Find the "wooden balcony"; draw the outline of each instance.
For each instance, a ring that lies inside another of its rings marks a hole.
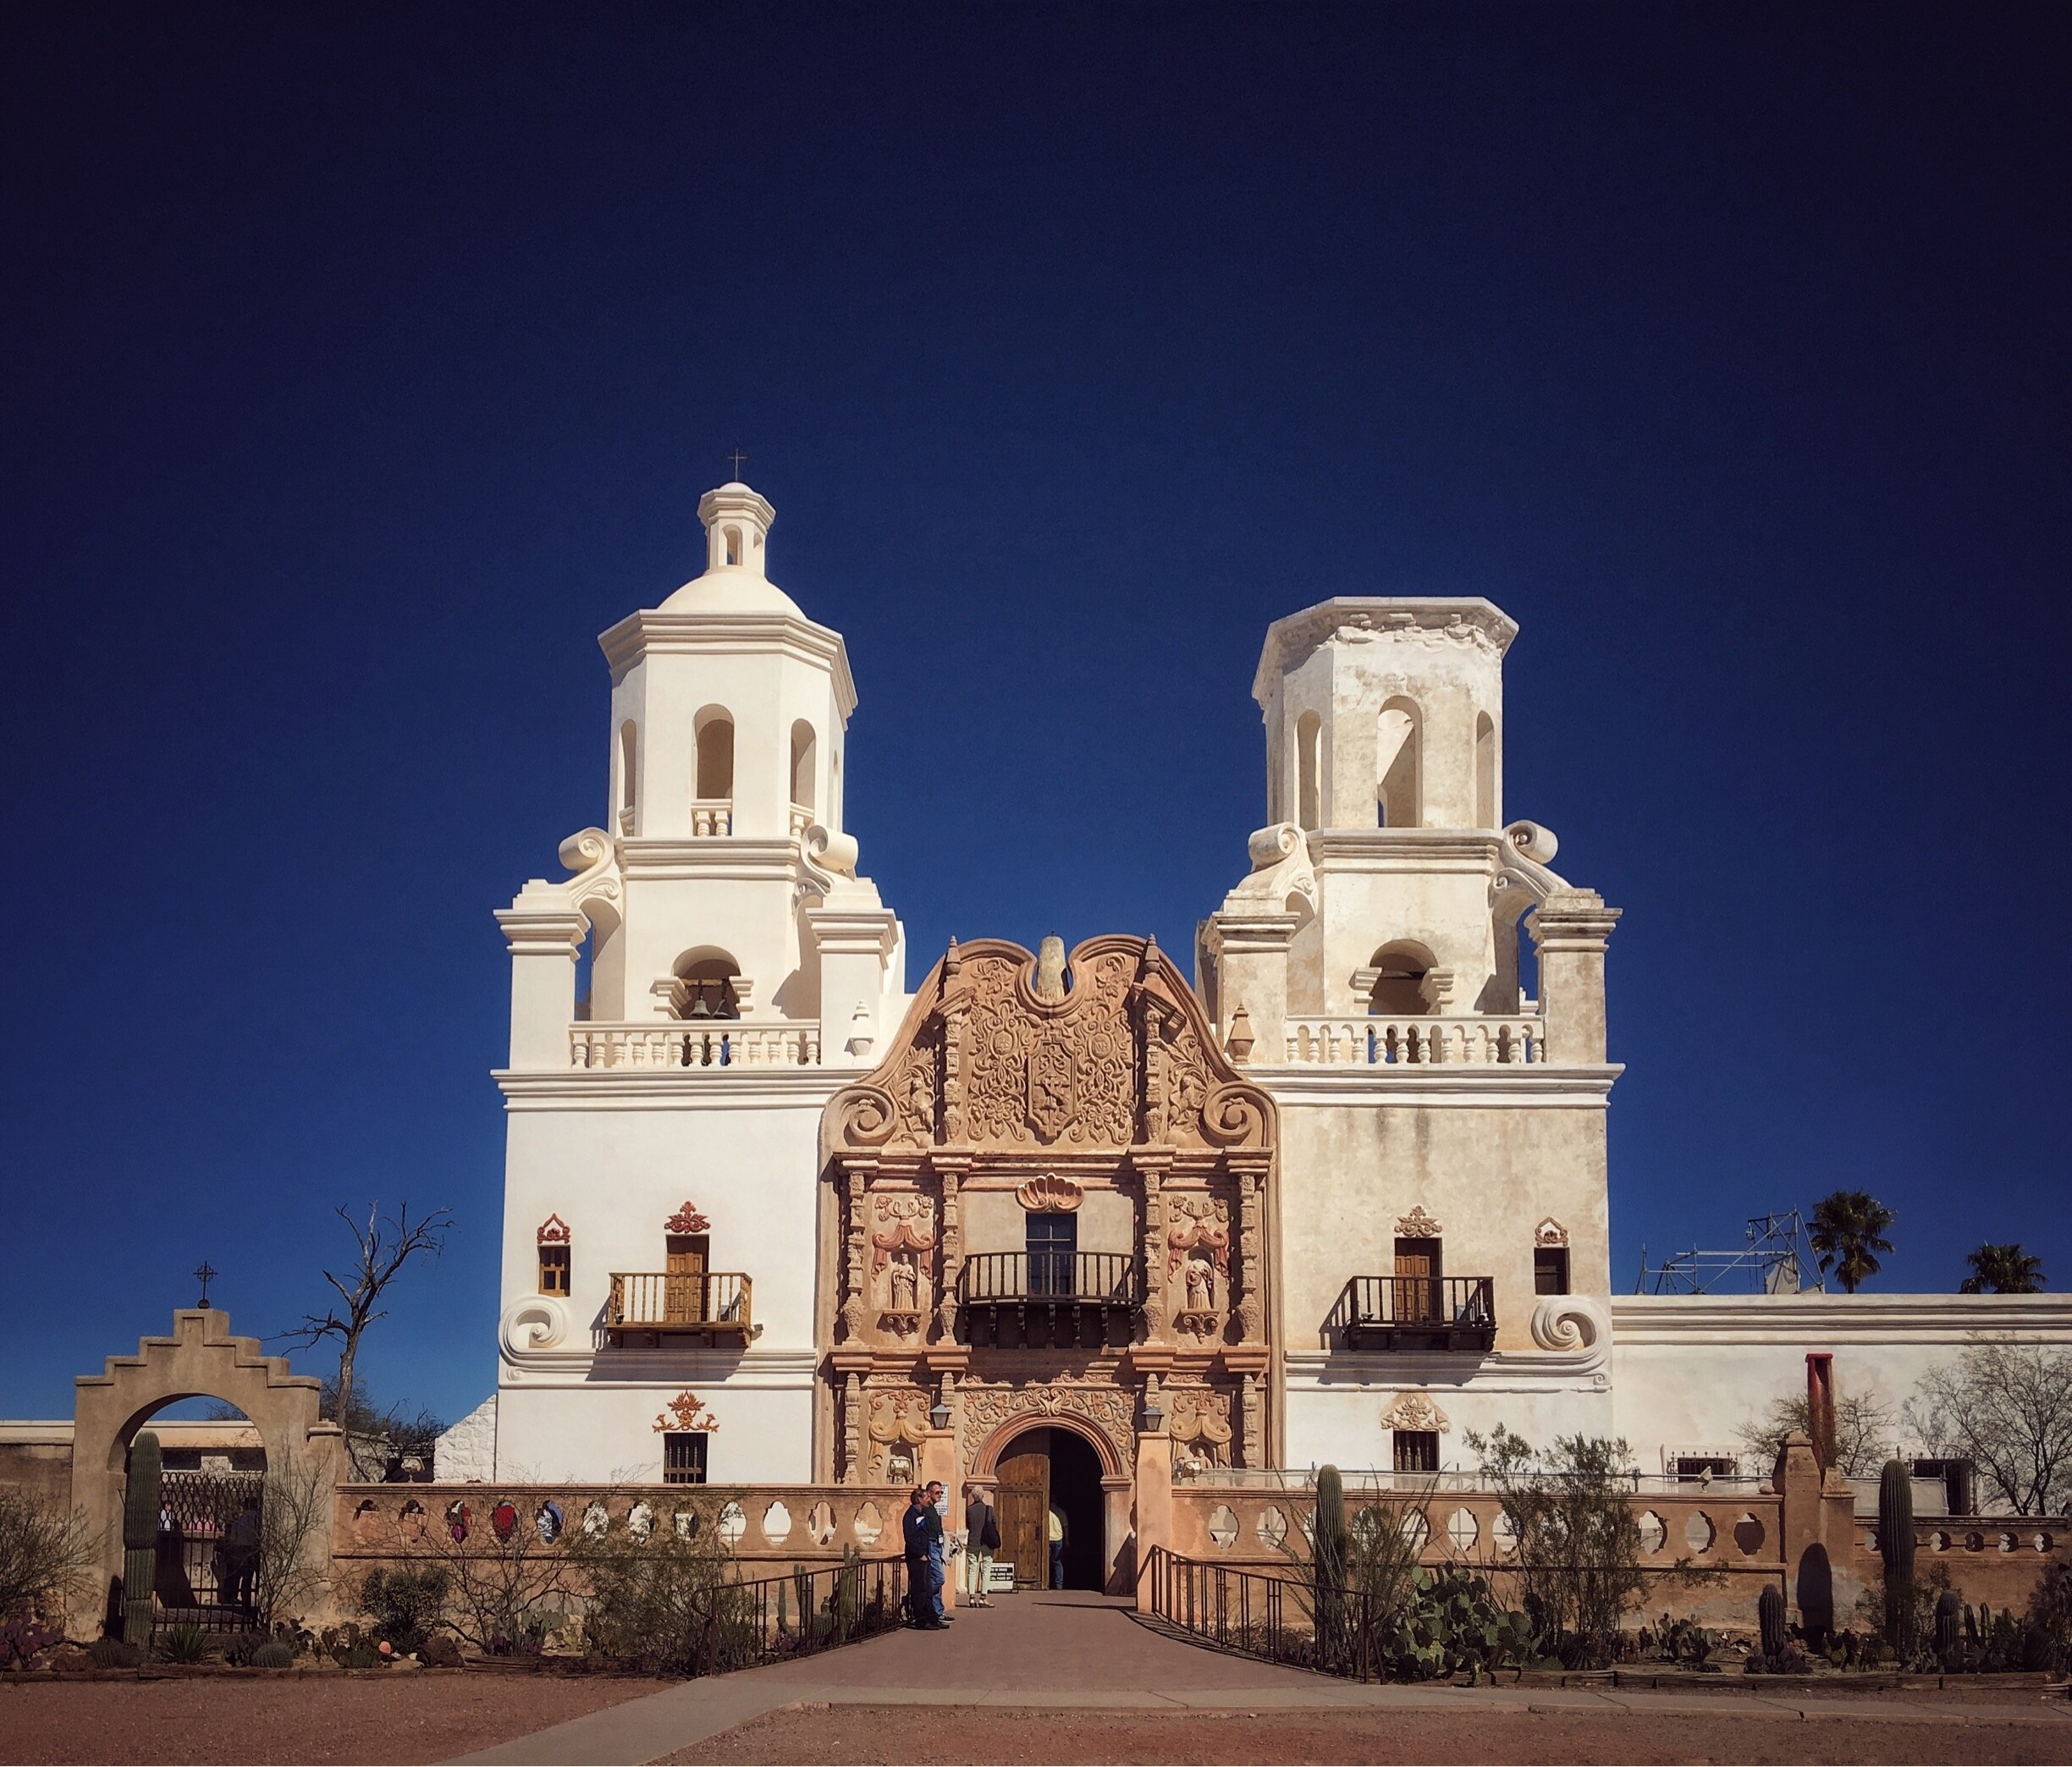
[[[1142,1297],[1132,1254],[1071,1252],[974,1254],[965,1258],[959,1280],[960,1336],[966,1344],[997,1347],[1097,1347],[1129,1343]]]
[[[1326,1324],[1348,1349],[1489,1351],[1493,1346],[1496,1329],[1492,1279],[1486,1277],[1398,1277],[1358,1276],[1349,1280]]]
[[[752,1336],[752,1280],[743,1273],[714,1272],[686,1274],[662,1272],[613,1273],[604,1329],[611,1345],[660,1346],[665,1340],[746,1344]]]

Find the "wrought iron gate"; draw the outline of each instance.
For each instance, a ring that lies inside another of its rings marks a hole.
[[[235,1632],[256,1625],[256,1587],[258,1571],[264,1476],[262,1472],[168,1470],[163,1473],[154,1588],[157,1599],[155,1627],[191,1626],[211,1631]]]

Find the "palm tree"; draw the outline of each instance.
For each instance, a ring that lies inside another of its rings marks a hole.
[[[1967,1255],[1970,1273],[1959,1285],[1959,1293],[2032,1294],[2042,1291],[2045,1285],[2041,1258],[2025,1252],[2019,1242],[1999,1244],[1987,1242]]]
[[[1837,1191],[1816,1204],[1811,1214],[1809,1236],[1823,1275],[1832,1268],[1846,1293],[1854,1294],[1863,1281],[1881,1270],[1879,1253],[1891,1253],[1893,1246],[1883,1235],[1895,1223],[1896,1213],[1864,1191]]]

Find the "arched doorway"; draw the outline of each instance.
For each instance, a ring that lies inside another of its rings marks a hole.
[[[147,1430],[159,1444],[161,1470],[153,1588],[160,1627],[190,1626],[212,1632],[244,1632],[258,1622],[256,1583],[266,1490],[266,1453],[261,1433],[250,1417],[235,1406],[212,1397],[169,1401],[133,1429],[125,1452],[125,1485],[135,1474],[136,1442]]]
[[[72,1490],[74,1507],[85,1513],[101,1537],[102,1589],[112,1596],[119,1588],[124,1567],[123,1511],[133,1444],[138,1434],[184,1401],[212,1401],[237,1410],[256,1438],[262,1472],[306,1478],[313,1490],[329,1491],[344,1470],[342,1435],[336,1423],[319,1420],[319,1381],[293,1373],[285,1357],[267,1356],[258,1340],[232,1335],[229,1317],[219,1308],[175,1312],[172,1335],[141,1340],[136,1355],[109,1357],[101,1374],[78,1377],[75,1384]],[[310,1561],[328,1569],[331,1544],[331,1504],[317,1505],[306,1552]],[[328,1574],[312,1599],[313,1611],[328,1610]]]
[[[996,1461],[995,1501],[1003,1540],[1000,1557],[1014,1563],[1017,1587],[1050,1587],[1049,1515],[1055,1510],[1064,1527],[1063,1580],[1066,1588],[1099,1590],[1106,1586],[1108,1561],[1102,1461],[1094,1445],[1071,1428],[1044,1427],[1023,1430],[1005,1446]]]

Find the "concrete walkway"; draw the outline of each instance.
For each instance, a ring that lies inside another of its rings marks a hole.
[[[774,1709],[800,1704],[1069,1708],[1196,1711],[1358,1708],[1630,1711],[1949,1724],[2011,1721],[2072,1726],[2072,1708],[2062,1702],[1955,1705],[1906,1695],[1825,1698],[1797,1693],[1679,1693],[1633,1691],[1359,1684],[1224,1654],[1171,1636],[1137,1620],[1127,1602],[1070,1591],[1002,1596],[993,1610],[961,1610],[949,1632],[901,1632],[789,1664],[682,1683],[465,1758],[469,1763],[636,1764],[653,1762]]]

